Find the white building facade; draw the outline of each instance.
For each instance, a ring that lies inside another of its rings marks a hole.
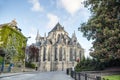
[[[66,68],[70,68],[76,65],[77,64],[76,60],[80,60],[79,61],[84,57],[84,50],[80,45],[77,40],[77,38],[75,32],[73,34],[71,38],[69,37],[67,32],[63,29],[65,28],[63,27],[58,23],[48,34],[48,36],[44,35],[44,37],[41,37],[38,30],[36,38],[36,44],[35,44],[39,49],[39,70],[42,71],[48,71],[65,70]]]

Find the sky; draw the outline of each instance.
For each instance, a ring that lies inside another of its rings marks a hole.
[[[75,31],[78,41],[85,50],[85,55],[86,57],[89,56],[89,50],[92,45],[90,40],[89,42],[85,37],[84,38],[80,31],[78,31],[78,27],[80,27],[80,24],[87,21],[91,15],[88,9],[86,7],[85,9],[82,2],[85,0],[0,0],[0,24],[7,23],[8,23],[15,19],[17,22],[18,27],[22,29],[22,33],[27,37],[31,36],[30,37],[32,38],[29,38],[27,44],[29,45],[33,43],[35,43],[35,39],[38,29],[41,36],[44,36],[44,34],[48,35],[48,32],[59,22],[69,34],[70,38],[74,32]]]

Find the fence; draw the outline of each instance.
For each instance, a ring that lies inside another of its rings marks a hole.
[[[71,70],[73,69],[70,68],[68,69],[67,69],[66,73],[76,80],[101,80],[101,77],[99,76],[88,74],[87,74],[83,72],[76,72]]]
[[[102,76],[107,76],[107,75],[117,75],[117,74],[120,74],[120,71],[86,71],[86,72],[75,72],[75,71],[72,71],[72,68],[68,68],[66,72],[69,75],[71,75],[72,78],[74,78],[75,80],[106,80],[106,79],[102,78]],[[108,80],[108,79],[107,79]]]

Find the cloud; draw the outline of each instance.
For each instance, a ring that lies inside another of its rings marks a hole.
[[[39,0],[27,0],[34,5],[32,6],[31,10],[34,11],[39,12],[43,11],[43,8],[40,3]]]
[[[71,15],[75,14],[76,12],[80,10],[80,8],[83,8],[84,7],[83,4],[80,4],[85,0],[59,0],[59,2],[60,6],[61,6],[67,10]]]
[[[51,29],[57,24],[59,20],[58,16],[54,15],[55,14],[48,13],[47,16],[49,20],[48,25],[47,23],[47,28]]]

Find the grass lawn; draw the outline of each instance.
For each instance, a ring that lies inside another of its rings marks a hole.
[[[102,80],[120,80],[120,75],[113,75],[109,76],[103,76],[104,79]]]

